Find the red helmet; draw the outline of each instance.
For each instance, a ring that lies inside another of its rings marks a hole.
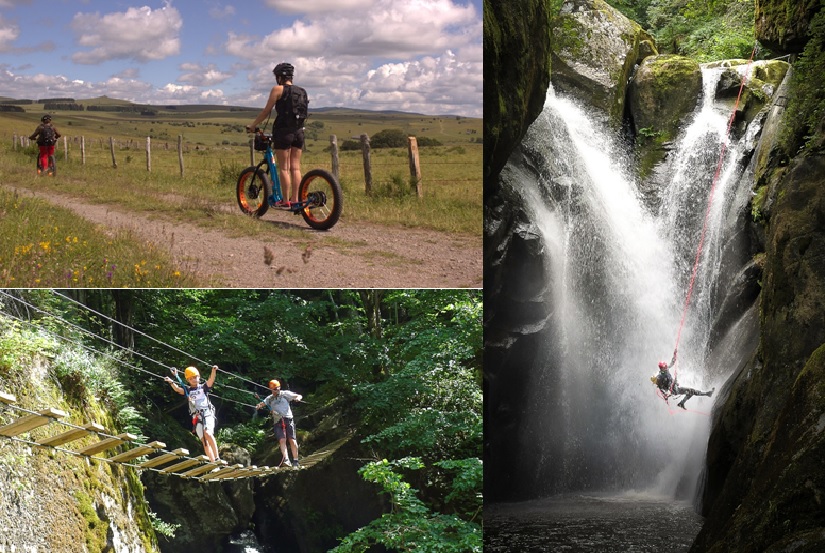
[[[664,361],[660,361],[658,364],[659,369],[667,369],[668,367],[668,363]]]

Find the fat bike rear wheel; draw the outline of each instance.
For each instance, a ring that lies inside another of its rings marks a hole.
[[[308,203],[301,213],[304,219],[311,228],[318,230],[327,230],[333,227],[338,221],[341,215],[343,207],[343,193],[340,185],[332,174],[322,169],[314,169],[305,174],[301,181],[299,189],[299,199]]]

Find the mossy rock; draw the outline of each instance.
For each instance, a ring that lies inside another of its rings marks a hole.
[[[650,35],[603,0],[566,0],[563,5],[559,16],[552,21],[553,37],[553,69],[552,82],[557,91],[568,92],[575,97],[583,99],[602,112],[611,123],[617,126],[621,123],[624,113],[627,83],[634,67],[641,59],[656,53],[655,43]]]
[[[815,14],[821,7],[821,0],[761,0],[755,3],[755,29],[756,39],[764,46],[778,54],[789,53],[801,53],[808,40],[808,31],[811,20]]]
[[[690,58],[673,55],[658,55],[645,58],[634,76],[629,88],[629,108],[637,138],[637,153],[639,161],[639,175],[644,179],[665,156],[666,152],[665,146],[678,135],[680,125],[695,109],[702,90],[702,75],[700,65]]]

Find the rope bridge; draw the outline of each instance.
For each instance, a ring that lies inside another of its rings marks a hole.
[[[167,451],[165,442],[155,441],[144,444],[136,443],[137,436],[129,433],[111,435],[99,424],[91,422],[81,427],[61,420],[69,416],[66,412],[53,408],[34,411],[18,406],[15,396],[0,391],[0,403],[7,410],[20,413],[14,421],[0,427],[0,437],[37,447],[48,448],[71,455],[123,466],[202,481],[235,480],[256,477],[267,477],[285,470],[296,470],[296,467],[246,466],[239,464],[230,465],[223,461],[210,462],[206,456],[190,457],[187,449],[183,448]],[[297,470],[309,468],[327,458],[352,437],[346,436],[301,459],[301,465]],[[25,439],[21,435],[53,423],[69,429],[62,432],[35,440]],[[91,435],[96,435],[101,438],[98,442],[72,449],[62,447]],[[134,447],[108,457],[96,455],[118,448],[124,444]],[[139,462],[138,458],[158,454]]]

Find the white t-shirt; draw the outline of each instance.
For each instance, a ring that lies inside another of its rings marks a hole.
[[[212,389],[205,383],[196,387],[183,386],[184,392],[189,401],[190,412],[195,413],[193,412],[204,410],[209,410],[211,406],[207,395]]]
[[[289,402],[295,399],[300,395],[288,390],[281,390],[279,394],[275,395],[271,395],[264,399],[264,403],[268,406],[271,411],[273,418],[276,422],[283,417],[290,418],[293,416]]]

